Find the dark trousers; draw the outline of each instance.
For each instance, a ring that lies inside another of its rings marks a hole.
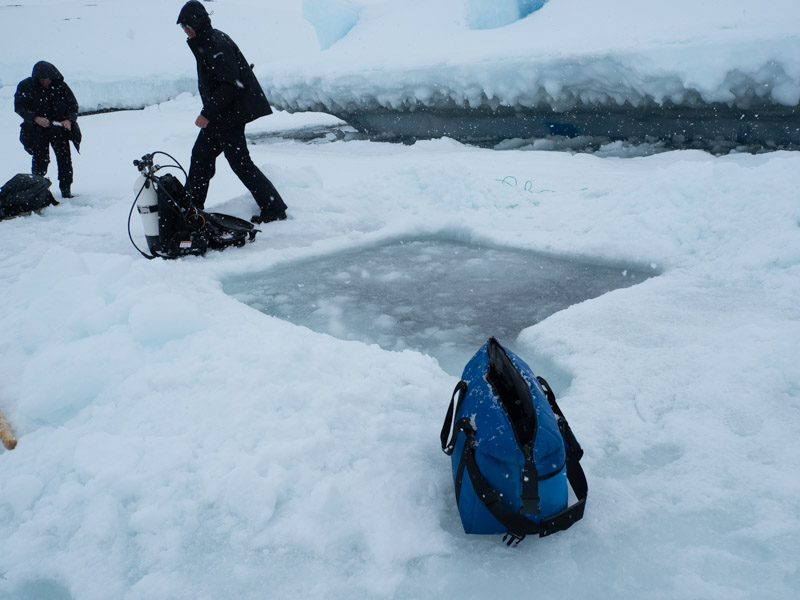
[[[44,177],[46,176],[50,160],[50,146],[52,146],[55,154],[58,170],[59,185],[61,189],[69,188],[73,181],[73,173],[69,137],[69,132],[62,127],[52,126],[46,128],[36,126],[35,133],[29,140],[30,146],[25,148],[32,156],[32,173]]]
[[[200,209],[204,207],[210,181],[215,173],[216,158],[223,153],[234,173],[251,193],[262,212],[275,213],[283,212],[287,208],[280,195],[267,177],[256,167],[250,156],[245,137],[245,124],[221,131],[211,131],[207,128],[201,129],[192,150],[191,161],[185,189],[187,198],[193,206]]]

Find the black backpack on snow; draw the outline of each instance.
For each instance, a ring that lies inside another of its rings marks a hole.
[[[30,174],[17,174],[0,188],[0,220],[43,209],[49,205],[59,205],[48,188],[51,184],[50,180],[41,176]]]

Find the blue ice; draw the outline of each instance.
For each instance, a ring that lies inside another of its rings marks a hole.
[[[470,29],[490,29],[505,26],[525,17],[541,8],[549,0],[467,0],[467,18]]]
[[[360,17],[361,7],[352,0],[303,0],[302,11],[303,17],[314,27],[321,50],[325,50],[347,35],[352,28],[356,25]]]

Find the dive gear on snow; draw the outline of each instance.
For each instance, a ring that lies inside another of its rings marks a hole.
[[[501,345],[495,338],[490,338],[467,364],[451,399],[441,434],[442,449],[451,459],[457,505],[465,532],[480,534],[505,534],[504,541],[509,545],[516,545],[529,534],[537,534],[541,537],[566,529],[583,516],[587,494],[587,483],[579,461],[583,452],[556,402],[554,393],[544,379],[535,375],[524,361]],[[578,501],[568,507],[568,483],[573,490]]]
[[[243,246],[247,241],[252,242],[259,231],[250,222],[226,214],[206,212],[191,206],[184,194],[183,184],[172,174],[156,175],[159,170],[166,168],[178,168],[186,175],[182,166],[169,154],[157,151],[132,162],[140,172],[133,189],[137,194],[128,216],[128,233],[134,247],[148,259],[159,257],[168,259],[191,255],[203,255],[209,249],[222,250],[230,246]],[[152,254],[145,253],[136,245],[131,234],[130,223],[134,207],[138,208],[149,250]],[[152,159],[159,154],[166,156],[175,164],[156,165]]]

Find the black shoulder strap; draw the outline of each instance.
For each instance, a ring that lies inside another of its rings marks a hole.
[[[465,467],[476,494],[496,519],[509,531],[503,538],[509,546],[517,544],[529,534],[537,534],[542,537],[567,529],[575,522],[583,517],[588,491],[588,487],[584,472],[579,462],[583,452],[555,400],[555,396],[546,381],[542,377],[537,377],[557,418],[559,428],[565,444],[567,477],[577,499],[575,503],[559,513],[543,519],[537,524],[523,515],[506,509],[500,501],[500,496],[491,486],[482,474],[475,459],[474,444],[474,432],[468,423],[463,423],[459,420],[460,429],[464,430],[467,438],[458,471],[462,472]],[[451,440],[450,453],[455,444]]]
[[[569,460],[571,454],[577,462],[583,457],[583,450],[574,435],[566,419],[556,401],[555,395],[547,382],[543,377],[537,376],[537,378],[557,419],[558,426],[564,440],[567,451],[567,459]]]

